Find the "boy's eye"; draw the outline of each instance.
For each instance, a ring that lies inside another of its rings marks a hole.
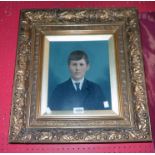
[[[73,63],[73,66],[77,66],[77,64],[75,63]]]

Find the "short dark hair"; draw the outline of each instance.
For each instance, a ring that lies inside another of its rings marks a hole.
[[[77,51],[72,51],[69,56],[68,59],[68,66],[72,60],[77,61],[83,59],[85,60],[88,65],[89,63],[89,61],[88,56],[85,52],[80,50],[75,50]]]

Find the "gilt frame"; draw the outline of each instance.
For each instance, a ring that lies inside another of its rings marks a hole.
[[[142,52],[140,42],[140,36],[137,10],[134,8],[108,8],[106,9],[68,9],[22,10],[20,16],[17,53],[12,102],[12,107],[10,123],[9,139],[10,143],[86,143],[121,142],[151,141],[151,133],[146,91],[143,65]],[[111,110],[109,114],[90,116],[84,115],[74,116],[72,115],[64,116],[41,115],[41,104],[42,74],[44,66],[43,65],[43,59],[45,52],[45,45],[48,45],[49,40],[47,36],[56,35],[93,35],[96,34],[112,35],[113,37],[115,59],[116,75],[118,86],[118,113]]]

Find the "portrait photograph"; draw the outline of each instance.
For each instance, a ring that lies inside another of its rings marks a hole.
[[[43,64],[45,63],[47,64],[42,66],[46,67],[45,69],[45,73],[43,73],[43,87],[42,91],[44,95],[42,95],[43,101],[42,109],[43,113],[50,114],[54,114],[70,112],[73,114],[83,114],[89,112],[100,112],[101,114],[105,111],[112,110],[113,106],[116,107],[116,105],[112,105],[112,96],[114,96],[114,89],[118,89],[115,86],[113,90],[111,87],[111,83],[113,86],[118,82],[113,77],[109,77],[112,71],[112,68],[115,68],[115,62],[108,56],[112,55],[114,56],[111,44],[114,41],[109,41],[109,38],[113,38],[112,35],[80,35],[82,36],[74,35],[70,35],[68,36],[48,36],[48,45],[44,52],[45,56]],[[115,84],[113,85],[113,81],[115,81]]]

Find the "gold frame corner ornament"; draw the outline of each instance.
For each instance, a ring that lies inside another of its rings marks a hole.
[[[107,8],[105,9],[70,9],[22,10],[20,16],[20,24],[18,38],[18,42],[16,64],[14,81],[11,118],[10,124],[9,139],[10,143],[92,143],[115,142],[126,142],[149,141],[152,139],[147,101],[144,72],[140,41],[140,37],[137,14],[137,10],[134,8]],[[46,36],[55,35],[68,35],[101,34],[111,34],[114,38],[116,67],[118,86],[119,114],[112,116],[113,112],[110,113],[111,116],[86,117],[84,116],[76,118],[68,117],[55,117],[49,116],[45,117],[40,114],[40,100],[42,85],[41,80],[42,82],[43,61],[44,49]]]

